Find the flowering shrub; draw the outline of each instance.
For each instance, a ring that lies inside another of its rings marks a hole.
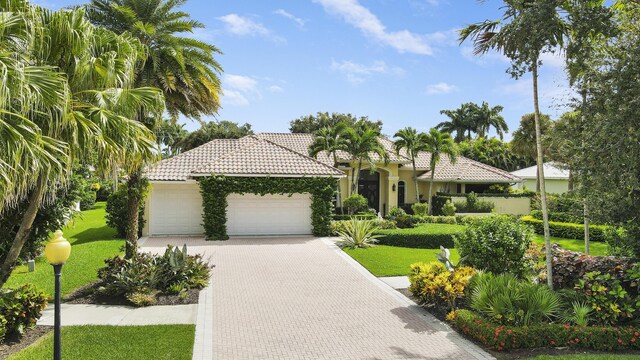
[[[481,343],[489,349],[499,351],[520,349],[567,347],[605,351],[640,349],[640,330],[633,327],[571,326],[563,324],[538,324],[530,326],[517,327],[503,326],[484,320],[480,315],[468,310],[458,310],[448,314],[447,319],[457,330]]]
[[[463,299],[465,290],[470,278],[476,273],[475,269],[468,267],[459,267],[452,271],[447,270],[444,264],[437,262],[432,262],[427,264],[423,263],[412,264],[409,279],[411,284],[409,290],[419,299],[422,304],[443,308],[450,310],[456,309],[459,301]]]

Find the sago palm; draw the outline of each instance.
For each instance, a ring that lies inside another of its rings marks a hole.
[[[404,150],[412,162],[413,178],[416,191],[416,203],[420,203],[420,199],[417,175],[416,160],[420,152],[425,150],[424,135],[418,133],[415,129],[408,127],[397,131],[394,136],[396,139],[394,142],[394,147],[397,154]]]
[[[449,133],[441,132],[435,129],[431,129],[429,133],[424,134],[422,137],[422,141],[425,145],[425,150],[430,153],[430,181],[428,197],[428,212],[431,216],[433,212],[432,204],[433,188],[436,167],[441,159],[442,155],[446,155],[451,163],[456,163],[457,159],[457,149],[453,140]]]

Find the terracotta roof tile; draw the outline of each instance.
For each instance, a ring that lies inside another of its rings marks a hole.
[[[436,166],[434,180],[439,181],[466,182],[487,182],[506,183],[521,182],[520,178],[506,171],[463,157],[458,157],[456,163],[452,164],[448,156],[443,155]],[[431,177],[431,173],[428,169],[431,157],[431,153],[421,153],[416,161],[416,167],[423,171],[428,170],[418,177],[418,179],[424,181],[429,181]]]

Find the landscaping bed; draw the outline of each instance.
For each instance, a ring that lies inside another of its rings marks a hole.
[[[10,337],[5,339],[3,343],[0,343],[0,359],[4,359],[12,354],[16,353],[29,346],[53,330],[53,326],[37,326],[32,329],[28,330],[20,337]]]
[[[135,305],[124,296],[110,296],[101,294],[97,291],[100,285],[96,282],[76,290],[65,298],[65,303],[70,304],[89,304],[112,305],[123,305],[130,306]],[[184,292],[184,295],[178,294],[169,294],[159,293],[155,295],[155,305],[169,305],[192,304],[198,304],[200,289],[189,289]]]

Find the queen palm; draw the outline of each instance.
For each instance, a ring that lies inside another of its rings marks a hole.
[[[430,181],[428,198],[429,200],[428,212],[430,216],[433,211],[432,204],[433,186],[435,174],[436,166],[440,162],[442,155],[446,155],[451,163],[456,163],[457,159],[457,149],[453,140],[449,133],[441,132],[436,129],[431,129],[428,133],[423,135],[422,138],[425,150],[430,153]]]
[[[317,158],[318,154],[326,151],[328,155],[333,159],[333,164],[335,167],[338,163],[337,152],[344,149],[344,134],[348,126],[343,122],[339,122],[337,125],[330,127],[324,127],[317,131],[314,135],[312,144],[309,147],[309,157]],[[342,208],[340,187],[338,183],[338,187],[336,197],[337,206]]]
[[[353,128],[347,128],[344,134],[344,139],[343,148],[346,153],[350,155],[352,159],[358,165],[352,169],[352,173],[351,194],[357,194],[359,181],[363,163],[367,163],[371,172],[375,171],[376,167],[375,163],[381,161],[388,164],[388,154],[385,148],[379,138],[380,135],[378,131],[367,126],[366,123],[358,121]]]
[[[416,159],[419,153],[420,152],[425,150],[425,135],[410,127],[407,127],[396,132],[394,136],[396,139],[394,142],[394,149],[398,155],[403,149],[412,161],[413,177],[416,192],[416,202],[420,203],[420,198],[416,166]]]
[[[191,19],[189,15],[175,9],[184,4],[186,0],[92,0],[87,7],[88,14],[92,22],[117,33],[128,32],[138,39],[145,46],[146,56],[141,59],[135,75],[135,83],[139,86],[151,86],[161,89],[166,100],[166,109],[174,118],[180,114],[191,118],[199,119],[201,115],[212,115],[216,113],[220,104],[221,85],[218,75],[223,71],[213,55],[221,52],[215,46],[181,35],[203,27],[201,23]],[[127,241],[132,244],[137,243],[138,233],[138,209],[144,195],[145,182],[141,167],[130,171],[128,181],[128,214]],[[126,256],[131,257],[136,253],[133,248],[127,250]],[[148,123],[144,117],[138,117],[139,121]]]
[[[163,97],[159,90],[151,88],[133,88],[134,65],[143,48],[139,42],[127,35],[117,35],[109,31],[93,27],[85,18],[83,10],[53,12],[21,2],[9,2],[4,9],[20,16],[16,23],[23,28],[9,32],[11,39],[1,38],[3,49],[13,49],[16,56],[22,54],[37,66],[54,70],[53,78],[45,78],[48,74],[42,71],[40,82],[48,84],[49,91],[41,95],[42,101],[27,102],[31,107],[25,116],[44,139],[50,139],[57,144],[57,148],[43,147],[50,159],[59,159],[59,165],[51,166],[52,162],[37,163],[37,156],[32,161],[36,166],[28,168],[28,175],[34,179],[28,189],[28,205],[10,249],[3,257],[0,267],[0,286],[6,281],[24,244],[28,238],[32,224],[42,203],[52,198],[57,188],[64,186],[74,159],[82,159],[87,152],[95,152],[98,159],[97,168],[106,170],[117,164],[124,166],[137,166],[148,159],[155,157],[155,143],[152,133],[139,123],[131,119],[138,113],[159,114],[163,111]],[[22,76],[33,76],[30,72]]]
[[[510,74],[516,79],[530,71],[532,75],[532,83],[536,138],[538,176],[544,179],[542,138],[540,126],[540,115],[538,89],[538,73],[541,62],[540,58],[543,53],[555,51],[559,47],[563,47],[564,39],[568,32],[568,27],[559,11],[561,6],[567,6],[568,2],[561,0],[504,0],[503,15],[501,19],[495,20],[486,20],[482,22],[470,25],[460,31],[460,42],[470,39],[474,42],[474,54],[479,55],[494,50],[501,52],[511,60]],[[541,181],[541,201],[543,216],[543,222],[546,250],[548,287],[552,287],[551,247],[548,220],[548,212],[544,181]]]

